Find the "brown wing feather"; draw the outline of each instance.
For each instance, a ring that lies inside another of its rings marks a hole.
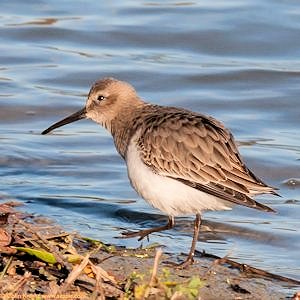
[[[272,209],[258,203],[249,197],[256,194],[267,193],[276,194],[273,188],[265,184],[248,169],[242,160],[232,135],[221,123],[210,117],[175,108],[163,108],[154,106],[152,114],[145,118],[144,129],[138,141],[138,145],[142,155],[142,160],[157,173],[166,176],[173,178],[197,189],[201,190],[225,200],[238,204],[262,210],[272,211]]]

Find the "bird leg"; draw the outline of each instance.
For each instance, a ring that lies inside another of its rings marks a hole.
[[[171,262],[167,262],[167,264],[171,265],[177,268],[183,269],[193,264],[194,260],[194,256],[195,252],[196,244],[198,240],[200,228],[202,220],[201,221],[201,216],[198,212],[198,214],[196,214],[196,218],[194,222],[194,229],[193,238],[191,246],[190,251],[186,260],[179,264]]]
[[[154,232],[158,232],[170,229],[174,227],[175,221],[174,223],[174,218],[173,216],[169,216],[168,223],[165,225],[148,229],[135,232],[129,231],[120,233],[123,235],[119,238],[126,238],[139,237],[138,241],[140,241],[144,238],[149,236],[148,235]]]

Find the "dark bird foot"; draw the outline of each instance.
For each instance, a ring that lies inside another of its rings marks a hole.
[[[165,225],[148,229],[144,230],[136,231],[137,232],[132,231],[128,231],[120,233],[123,235],[118,238],[128,238],[139,237],[138,241],[140,241],[144,238],[147,237],[147,238],[149,242],[149,234],[156,232],[158,232],[170,229],[174,227],[174,217],[169,217],[168,223]]]
[[[138,240],[139,241],[140,241],[146,237],[148,237],[147,238],[149,242],[149,234],[150,234],[155,231],[151,230],[153,229],[150,229],[146,230],[134,231],[130,231],[122,232],[121,235],[123,235],[117,238],[128,238],[139,237]]]

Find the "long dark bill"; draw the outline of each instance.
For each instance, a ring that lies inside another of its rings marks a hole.
[[[86,118],[86,109],[84,108],[79,111],[76,112],[60,121],[54,124],[45,130],[40,134],[44,135],[47,134],[55,129],[70,123]]]

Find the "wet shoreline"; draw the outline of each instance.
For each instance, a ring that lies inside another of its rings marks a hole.
[[[1,220],[1,273],[0,292],[4,299],[18,295],[26,298],[34,295],[50,299],[60,297],[70,297],[67,299],[103,299],[103,297],[117,299],[156,299],[162,297],[169,299],[206,299],[286,299],[294,294],[295,283],[276,280],[271,277],[267,278],[266,274],[249,272],[252,267],[244,265],[244,269],[239,271],[236,264],[233,269],[226,257],[218,258],[205,254],[200,258],[196,257],[194,265],[186,269],[176,269],[165,262],[181,260],[183,255],[175,256],[174,254],[162,253],[163,245],[154,244],[143,248],[127,248],[116,245],[108,245],[96,240],[83,237],[75,233],[69,233],[50,219],[26,213],[21,209],[14,209],[22,203],[15,202],[5,202],[0,204]],[[287,290],[284,286],[291,286],[291,291]]]

